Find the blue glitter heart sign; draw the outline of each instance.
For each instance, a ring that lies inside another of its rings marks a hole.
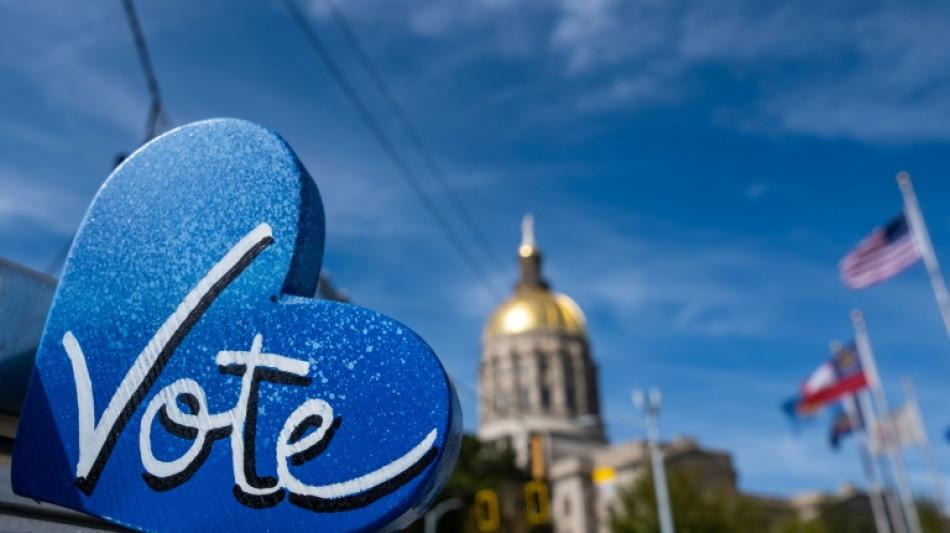
[[[15,493],[82,511],[141,531],[372,531],[401,529],[420,516],[440,491],[454,466],[461,438],[461,412],[455,391],[437,357],[418,335],[389,317],[352,305],[314,299],[324,248],[324,210],[316,185],[288,145],[275,132],[245,121],[220,119],[183,126],[148,143],[116,169],[97,194],[75,238],[45,326],[14,445],[12,480]]]

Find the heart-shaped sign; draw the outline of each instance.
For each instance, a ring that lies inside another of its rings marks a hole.
[[[455,391],[434,353],[413,331],[386,316],[351,305],[313,299],[323,254],[325,218],[317,187],[288,145],[274,132],[248,122],[224,119],[186,125],[147,144],[118,167],[96,196],[75,239],[46,324],[15,441],[12,478],[16,493],[80,510],[132,528],[148,531],[367,531],[400,529],[419,516],[440,491],[453,467],[461,437],[461,412]]]

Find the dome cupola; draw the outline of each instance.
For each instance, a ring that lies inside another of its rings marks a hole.
[[[535,242],[533,226],[533,217],[529,214],[524,217],[522,225],[522,243],[519,249],[519,257],[521,276],[516,286],[514,294],[493,312],[483,331],[483,341],[501,335],[511,335],[537,330],[546,330],[557,331],[573,335],[586,336],[586,323],[583,313],[574,301],[565,295],[551,291],[541,272],[542,256]]]
[[[520,277],[511,296],[492,313],[483,330],[481,359],[479,368],[480,406],[479,439],[509,442],[515,452],[517,465],[527,468],[530,456],[529,443],[539,436],[545,450],[542,454],[553,462],[566,450],[595,449],[606,442],[600,411],[596,363],[592,359],[584,315],[572,299],[551,290],[541,271],[542,256],[535,242],[532,216],[526,215],[522,224],[522,241],[518,250]]]

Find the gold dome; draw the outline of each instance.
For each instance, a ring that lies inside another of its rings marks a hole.
[[[582,311],[572,299],[565,295],[550,291],[545,288],[520,287],[513,296],[498,307],[487,322],[483,332],[483,341],[499,335],[516,334],[534,330],[548,330],[559,331],[569,334],[586,336],[586,322]]]
[[[565,295],[552,292],[541,274],[541,253],[535,242],[534,235],[533,217],[529,214],[524,217],[522,224],[522,242],[518,252],[521,271],[521,277],[512,296],[497,308],[487,322],[483,331],[483,342],[495,336],[516,334],[534,330],[550,330],[563,332],[568,334],[586,336],[586,323],[583,313],[574,301]]]

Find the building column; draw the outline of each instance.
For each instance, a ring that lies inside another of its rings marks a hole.
[[[520,367],[521,361],[520,354],[513,350],[512,356],[509,360],[511,365],[509,376],[511,409],[508,414],[509,417],[514,416],[521,416],[524,412],[521,404],[520,389],[521,380],[520,379]]]
[[[565,377],[563,355],[562,351],[557,351],[550,354],[548,358],[548,385],[551,390],[551,406],[550,413],[557,416],[567,416]]]
[[[587,378],[587,367],[585,359],[582,354],[576,350],[572,350],[571,356],[572,362],[575,372],[573,377],[575,385],[575,396],[576,408],[575,415],[578,416],[591,413],[589,402],[589,398]]]

